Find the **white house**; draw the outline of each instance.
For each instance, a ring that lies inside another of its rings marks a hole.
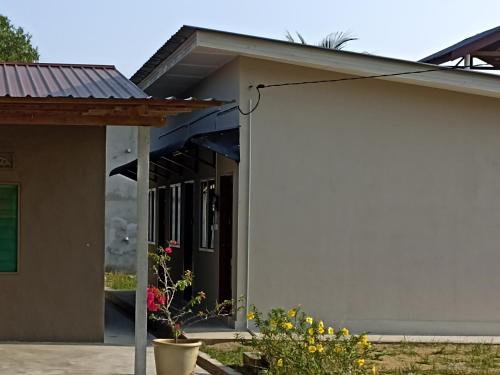
[[[131,79],[149,95],[160,97],[176,96],[211,97],[235,103],[194,115],[179,115],[152,132],[150,212],[150,241],[153,247],[173,238],[181,243],[176,252],[178,270],[193,269],[196,276],[194,289],[204,289],[212,300],[243,296],[263,310],[276,306],[290,307],[298,304],[322,319],[351,327],[353,331],[407,334],[500,334],[500,272],[500,89],[500,76],[357,53],[331,50],[244,35],[183,26]],[[112,171],[135,179],[134,161]],[[247,325],[243,313],[234,322],[239,328]]]

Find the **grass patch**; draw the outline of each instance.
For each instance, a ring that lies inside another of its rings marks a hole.
[[[202,351],[206,353],[212,357],[225,365],[233,368],[240,372],[241,374],[245,375],[255,374],[249,370],[243,367],[243,352],[251,351],[252,349],[237,342],[230,342],[226,343],[223,343],[208,345],[203,344],[200,349]]]
[[[105,287],[117,290],[136,290],[136,276],[134,275],[118,272],[105,272]]]
[[[372,363],[378,368],[377,374],[392,375],[500,375],[500,346],[485,344],[448,344],[444,343],[428,344],[422,344],[404,342],[397,344],[374,344],[375,359]],[[242,352],[251,351],[251,347],[246,347],[237,342],[202,346],[201,350],[228,366],[232,367],[244,374],[251,374],[243,369]]]

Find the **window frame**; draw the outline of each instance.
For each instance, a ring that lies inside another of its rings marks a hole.
[[[149,188],[148,191],[148,236],[147,240],[149,245],[155,245],[157,241],[157,229],[158,225],[157,222],[157,214],[158,216],[157,207],[158,198],[157,195],[157,188]],[[153,200],[151,203],[151,193],[153,193]],[[154,210],[151,216],[151,208]],[[152,237],[149,235],[152,234]]]
[[[169,184],[168,208],[169,226],[168,230],[170,239],[168,238],[169,241],[173,240],[177,241],[175,245],[169,245],[172,247],[181,247],[182,225],[182,197],[183,199],[182,187],[183,183],[181,182]],[[173,194],[174,190],[176,190],[178,194],[176,197],[176,214],[175,221],[176,225],[174,229],[173,225],[174,223],[173,217],[174,215]],[[173,235],[174,230],[175,228],[176,236]]]
[[[21,236],[21,230],[20,226],[21,220],[21,183],[17,181],[10,181],[0,181],[0,185],[12,185],[17,187],[17,229],[16,233],[17,237],[16,246],[16,271],[0,271],[0,276],[5,275],[16,275],[20,273],[21,264],[20,263]]]
[[[208,178],[200,180],[199,186],[199,201],[200,205],[199,216],[199,237],[198,246],[200,251],[209,252],[215,252],[215,244],[216,230],[215,228],[217,219],[216,210],[215,208],[213,212],[212,233],[212,237],[211,239],[214,247],[210,247],[210,244],[208,244],[208,234],[210,230],[207,225],[203,225],[204,206],[203,201],[203,184],[212,182],[214,186],[214,201],[216,198],[216,191],[217,187],[215,178]],[[207,241],[207,246],[203,246],[203,234],[206,229]],[[207,198],[207,205],[209,205],[209,201]],[[207,211],[207,222],[208,220],[208,209]]]

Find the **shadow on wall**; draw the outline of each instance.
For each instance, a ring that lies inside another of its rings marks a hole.
[[[124,219],[120,217],[112,217],[110,219],[108,231],[108,244],[106,248],[106,254],[105,267],[106,271],[135,272],[136,266],[135,262],[136,258],[136,250],[137,240],[136,236],[137,230],[137,224],[128,222]]]

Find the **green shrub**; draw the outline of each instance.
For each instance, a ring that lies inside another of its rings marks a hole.
[[[105,286],[112,289],[119,290],[136,290],[136,275],[128,274],[120,272],[105,272]]]
[[[346,327],[336,331],[333,327],[325,326],[323,322],[305,314],[299,307],[286,311],[281,308],[272,309],[265,317],[253,306],[246,319],[254,321],[260,333],[251,340],[250,346],[261,354],[268,365],[268,373],[278,375],[301,375],[305,374],[314,375],[353,375],[376,374],[375,367],[368,366],[367,362],[371,357],[371,346],[366,335],[350,335]]]

